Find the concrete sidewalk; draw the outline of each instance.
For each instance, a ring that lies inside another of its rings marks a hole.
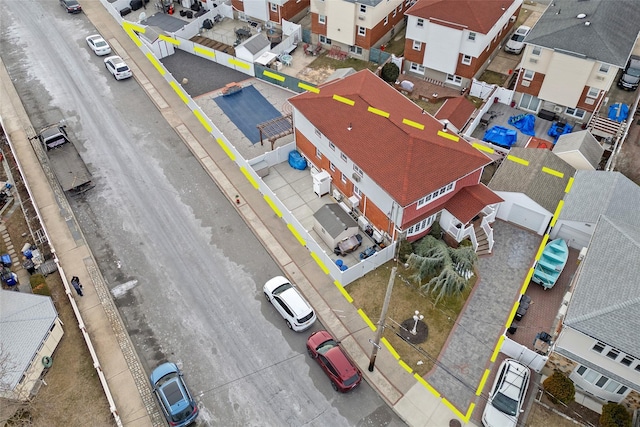
[[[401,366],[392,354],[384,348],[378,354],[375,371],[371,373],[366,370],[371,349],[368,339],[371,333],[353,305],[347,302],[328,277],[306,252],[299,250],[299,243],[239,170],[218,145],[141,51],[99,2],[84,2],[83,9],[88,17],[113,48],[132,68],[134,76],[167,121],[190,149],[257,236],[286,273],[299,284],[316,309],[323,324],[336,336],[345,337],[343,344],[363,370],[366,379],[410,426],[456,426],[451,420],[462,420],[441,399]],[[34,193],[34,199],[42,214],[58,257],[65,271],[79,275],[85,285],[87,294],[78,304],[95,347],[123,423],[128,426],[163,425],[150,392],[147,379],[91,253],[74,221],[64,196],[52,191],[28,139],[35,135],[3,65],[0,70],[2,97],[11,101],[2,103],[2,115],[5,127],[13,142],[29,183]],[[236,205],[235,196],[240,195],[240,203]],[[342,309],[340,318],[334,313]]]

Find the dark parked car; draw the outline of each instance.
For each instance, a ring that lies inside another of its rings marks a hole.
[[[164,363],[153,370],[150,376],[151,385],[154,393],[159,401],[162,411],[170,426],[175,427],[183,427],[188,425],[195,421],[199,413],[198,408],[187,387],[183,380],[183,375],[175,363]]]
[[[631,56],[628,64],[617,84],[621,88],[625,90],[633,91],[637,89],[639,85],[640,79],[640,57],[636,56]]]
[[[79,13],[83,10],[82,9],[81,5],[79,4],[77,0],[60,0],[60,4],[65,8],[68,13]]]
[[[326,331],[319,331],[312,334],[307,341],[307,346],[308,354],[317,361],[330,379],[332,386],[336,391],[345,392],[352,390],[359,385],[362,379],[362,375],[358,369],[346,355],[340,347],[338,342]]]

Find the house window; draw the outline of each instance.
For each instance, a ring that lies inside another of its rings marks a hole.
[[[392,17],[395,18],[397,14],[397,9],[394,9],[393,12]]]
[[[314,131],[316,135],[317,136],[321,138],[322,136],[321,132],[316,128],[315,130],[314,128]]]
[[[597,99],[598,95],[600,94],[600,90],[598,88],[590,87],[588,92],[586,96],[590,98]]]
[[[331,39],[330,39],[323,35],[320,35],[319,38],[320,43],[324,44],[331,45]]]
[[[528,94],[523,94],[519,104],[520,108],[525,109],[531,111],[537,112],[540,104],[540,99],[532,95]]]
[[[319,24],[324,25],[326,24],[326,16],[324,15],[318,15],[318,20]]]
[[[410,70],[413,72],[418,73],[424,75],[425,71],[425,67],[417,63],[412,62],[410,66]]]
[[[357,46],[350,46],[349,50],[350,50],[351,53],[361,56],[363,54],[363,50],[361,47]]]
[[[474,32],[470,32],[468,35],[468,40],[471,41],[475,41],[476,39],[476,33]]]
[[[388,24],[389,18],[388,20],[388,16],[389,15],[385,16],[383,25],[386,26]]]
[[[639,372],[640,372],[640,363],[636,365],[634,369]]]
[[[453,84],[457,85],[461,85],[462,79],[461,77],[456,75],[452,75],[448,74],[446,78],[446,81]]]
[[[332,142],[329,142],[329,148],[333,151],[335,151],[336,147],[335,146]]]
[[[606,356],[611,359],[616,360],[620,354],[620,351],[616,349],[612,348],[607,352]]]
[[[346,184],[348,182],[347,177],[344,173],[341,173],[341,182]]]
[[[340,158],[345,162],[347,162],[347,157],[344,153],[340,153]]]
[[[454,183],[449,183],[449,184],[431,193],[420,199],[417,203],[417,209],[419,209],[426,205],[432,201],[448,193],[452,192],[455,186]]]
[[[584,366],[580,365],[576,372],[579,375],[586,381],[591,384],[610,393],[614,393],[622,395],[627,392],[627,387],[603,375],[598,372]]]
[[[602,353],[604,350],[606,345],[605,344],[601,342],[597,342],[593,347],[592,350],[597,352],[598,353]]]
[[[319,148],[316,148],[316,156],[318,159],[322,159],[322,153]]]
[[[541,47],[537,46],[534,46],[531,52],[532,56],[540,56],[541,52]]]
[[[580,119],[584,118],[584,117],[586,113],[583,109],[567,107],[566,111],[564,112],[568,115],[570,115]]]
[[[421,50],[422,42],[414,40],[413,43],[412,49],[418,51],[420,51]]]
[[[622,364],[628,367],[633,363],[635,359],[633,357],[626,355],[625,356],[620,362]]]
[[[462,60],[462,64],[466,65],[470,65],[472,61],[472,57],[469,55],[463,55]]]
[[[535,72],[531,70],[524,70],[523,77],[523,79],[527,80],[531,80],[534,78],[535,74]]]
[[[336,171],[336,169],[335,165],[331,162],[330,163],[330,170],[334,172]]]
[[[358,26],[358,35],[363,36],[367,35],[366,34],[366,28],[361,26]]]
[[[416,224],[415,224],[407,229],[407,237],[419,234],[420,233],[431,226],[435,220],[435,219],[437,215],[436,213],[428,218],[423,220]]]
[[[403,6],[402,2],[398,7],[398,11],[400,12],[401,10],[402,12]]]
[[[424,19],[420,18],[418,18],[417,21],[417,27],[423,27],[424,25]]]
[[[360,6],[360,13],[365,14],[367,10],[367,6],[362,4]]]
[[[278,10],[278,5],[274,3],[270,3],[270,8],[272,12],[277,12]]]
[[[601,63],[599,69],[599,73],[607,74],[609,72],[610,66],[607,64]]]
[[[361,176],[362,178],[363,174],[363,171],[355,164],[353,164],[353,168],[354,172]]]
[[[354,194],[359,198],[361,199],[362,197],[362,193],[360,189],[355,185],[354,184],[353,190]]]

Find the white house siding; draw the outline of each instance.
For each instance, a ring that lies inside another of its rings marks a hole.
[[[316,147],[318,147],[324,156],[352,181],[351,177],[354,163],[352,159],[348,158],[346,163],[340,156],[341,151],[337,145],[334,152],[329,146],[329,141],[325,135],[318,136],[315,131],[316,129],[313,124],[296,109],[294,109],[293,114],[295,127],[300,132]],[[358,187],[365,195],[369,201],[382,211],[392,215],[391,220],[396,224],[400,223],[403,215],[403,209],[397,205],[392,197],[367,175],[367,171],[363,169],[363,176],[360,182],[355,183]],[[366,215],[366,206],[360,206],[359,209]]]
[[[423,62],[424,67],[450,74],[455,74],[462,44],[463,32],[452,28],[429,23],[426,29],[426,44]]]
[[[365,14],[365,21],[361,21],[357,20],[358,11],[359,5],[355,3],[351,3],[346,1],[340,1],[332,0],[326,2],[327,30],[327,37],[333,41],[336,41],[350,46],[354,44],[356,27],[355,21],[359,23],[358,25],[366,26],[367,22],[367,17]]]
[[[567,241],[568,246],[579,250],[586,246],[587,248],[592,235],[594,227],[588,224],[572,221],[558,220],[550,234],[550,238],[553,239],[561,238]]]
[[[531,230],[540,235],[544,234],[553,214],[542,207],[527,196],[521,193],[505,192],[495,191],[504,201],[499,206],[497,214],[497,218],[507,221]]]
[[[561,152],[557,153],[554,151],[556,155],[577,170],[595,170],[595,167],[577,150],[568,152]]]
[[[253,0],[249,1],[244,1],[244,12],[247,16],[263,21],[268,21],[268,5],[266,0]]]
[[[629,368],[618,361],[625,355],[620,355],[616,361],[606,356],[607,349],[601,354],[592,350],[593,346],[597,343],[597,340],[571,328],[565,326],[555,342],[555,352],[560,348],[568,351],[598,367],[601,375],[613,374],[625,380],[631,384],[636,391],[640,390],[640,373],[633,368],[640,362],[637,359]],[[629,392],[629,390],[622,394],[610,393],[603,389],[587,381],[577,373],[577,367],[570,375],[571,379],[584,390],[600,399],[604,401],[621,401]]]
[[[564,106],[575,107],[579,101],[585,86],[586,86],[590,75],[595,66],[596,62],[592,60],[587,60],[564,54],[555,51],[547,69],[545,78],[541,87],[538,97],[545,100]]]

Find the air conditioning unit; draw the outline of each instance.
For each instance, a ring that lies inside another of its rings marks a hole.
[[[335,189],[334,189],[332,193],[334,199],[339,202],[340,201],[342,200],[342,195],[339,190]]]
[[[353,181],[358,182],[362,181],[361,180],[361,176],[356,173],[353,173],[352,176]]]
[[[597,75],[595,78],[596,78],[596,80],[604,81],[605,80],[604,76]]]
[[[538,63],[538,59],[534,58],[530,58],[529,61],[530,62],[536,64],[534,63]]]
[[[528,80],[522,80],[521,85],[525,87],[529,87],[531,82]]]
[[[596,101],[592,98],[586,98],[585,100],[585,104],[589,105],[593,105],[595,102]]]
[[[553,109],[554,112],[557,113],[561,113],[563,111],[563,107],[561,106],[556,105]]]

